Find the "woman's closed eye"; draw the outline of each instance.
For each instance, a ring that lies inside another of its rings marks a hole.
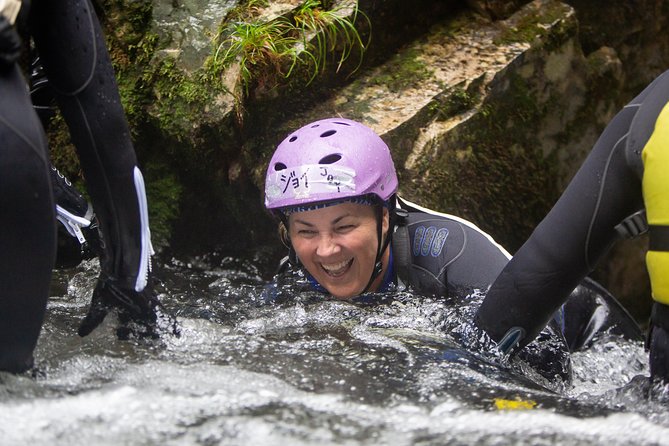
[[[345,225],[340,225],[335,228],[336,232],[340,233],[344,233],[349,232],[357,227],[357,225],[351,224],[343,224]]]

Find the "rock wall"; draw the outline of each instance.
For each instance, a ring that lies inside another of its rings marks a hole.
[[[362,60],[356,52],[338,69],[336,61],[343,42],[334,45],[329,61],[313,80],[313,69],[296,69],[288,79],[270,76],[273,66],[254,67],[257,77],[241,89],[239,64],[223,69],[218,63],[222,40],[232,24],[266,22],[293,15],[300,1],[99,0],[96,5],[105,27],[122,94],[149,187],[152,225],[166,251],[191,254],[217,250],[235,255],[268,243],[270,253],[280,252],[272,221],[262,209],[263,170],[274,147],[287,133],[311,120],[337,114],[366,122],[390,144],[400,174],[402,195],[426,206],[472,220],[512,251],[520,246],[560,194],[608,121],[624,103],[669,65],[669,38],[665,32],[669,6],[663,1],[518,1],[470,0],[466,2],[434,0],[347,0],[323,2],[332,8],[356,6],[360,9],[355,25],[367,47]],[[621,244],[594,274],[642,318],[647,311],[648,287],[642,257],[646,240]],[[51,137],[62,152],[62,128],[57,125]],[[278,63],[273,68],[285,73],[286,67]],[[70,166],[66,156],[59,155],[61,162]]]

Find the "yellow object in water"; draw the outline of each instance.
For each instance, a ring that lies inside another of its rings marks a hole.
[[[495,398],[494,401],[495,407],[499,410],[523,410],[532,409],[536,407],[537,403],[532,400],[520,400],[522,399],[511,400],[500,398]]]
[[[669,227],[669,176],[666,171],[669,164],[669,103],[663,108],[656,121],[653,133],[644,147],[642,154],[644,169],[642,184],[644,200],[650,231],[651,242],[653,238],[653,226],[662,227]],[[669,306],[669,251],[661,250],[653,250],[653,245],[646,255],[646,263],[650,278],[653,300]]]

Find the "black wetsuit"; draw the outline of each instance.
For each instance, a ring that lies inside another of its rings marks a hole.
[[[452,215],[438,213],[425,209],[399,198],[396,212],[399,216],[393,236],[392,245],[396,275],[399,279],[421,293],[443,296],[452,295],[463,296],[476,289],[486,290],[498,275],[510,258],[509,253],[489,236],[470,222]]]
[[[109,279],[122,288],[140,291],[146,286],[150,245],[143,184],[105,43],[93,8],[87,0],[32,0],[26,27],[35,44],[78,152],[89,192],[99,220],[103,243],[101,279]],[[0,226],[0,361],[0,370],[18,371],[29,367],[43,320],[55,254],[56,223],[44,132],[31,103],[26,82],[17,64],[0,67]]]
[[[476,323],[497,341],[506,340],[506,349],[520,349],[534,338],[568,297],[571,290],[585,277],[619,237],[620,233],[641,231],[644,224],[638,212],[644,209],[642,190],[643,164],[641,155],[654,130],[658,116],[669,100],[669,72],[664,72],[617,114],[601,135],[585,161],[556,204],[504,269],[489,291],[476,317]],[[666,166],[660,166],[661,174],[666,177]],[[655,192],[666,197],[667,189]],[[653,248],[653,229],[651,225],[651,251]],[[634,220],[626,218],[636,213]]]
[[[485,292],[509,262],[510,254],[489,235],[470,222],[458,217],[429,210],[398,198],[396,206],[392,206],[394,230],[392,238],[390,270],[386,272],[380,291],[391,289],[391,284],[400,290],[409,289],[421,295],[445,297],[455,305],[467,298],[475,291]],[[586,346],[603,330],[614,329],[618,333],[633,339],[640,339],[641,334],[637,325],[629,315],[608,292],[594,281],[587,279],[573,286],[571,296],[566,305],[553,311],[551,323],[543,333],[540,344],[533,352],[523,352],[522,359],[529,363],[534,370],[552,382],[557,378],[565,382],[571,379],[570,352]],[[284,284],[280,275],[268,288],[265,297],[271,299],[280,295]],[[379,296],[372,294],[356,297],[352,301],[368,304],[378,302],[378,297],[385,298],[383,294]],[[306,273],[309,288],[324,293],[328,292]],[[297,262],[293,255],[292,264]]]
[[[421,207],[402,199],[398,198],[392,211],[395,215],[392,219],[394,228],[391,243],[391,262],[379,290],[387,290],[391,284],[399,286],[401,290],[408,286],[415,291],[424,295],[464,297],[475,290],[486,290],[509,260],[510,254],[487,234],[470,222],[455,216],[436,212]],[[280,273],[288,270],[290,266],[300,264],[291,249],[291,254],[284,259],[279,269]],[[307,274],[311,288],[325,293],[328,292]]]
[[[57,225],[57,252],[55,264],[55,268],[70,268],[78,265],[83,261],[100,255],[100,240],[97,221],[92,206],[76,187],[56,167],[51,166],[50,172],[56,210],[57,219],[61,224]],[[39,57],[33,49],[29,75],[30,95],[33,107],[41,121],[43,128],[48,130],[57,111],[55,100],[55,93],[45,73]]]
[[[393,237],[394,268],[398,279],[421,293],[459,297],[466,296],[475,290],[486,292],[512,257],[507,251],[472,223],[457,217],[424,209],[400,199],[400,209],[408,211],[404,222],[398,225]],[[630,315],[608,291],[596,282],[586,277],[572,288],[564,305],[555,309],[550,319],[556,329],[562,333],[571,352],[589,345],[599,333],[608,330],[632,339],[640,339],[641,333],[638,326]]]
[[[424,209],[400,199],[397,212],[400,216],[393,238],[392,247],[397,281],[406,283],[419,293],[453,297],[456,302],[476,290],[485,292],[509,262],[510,254],[487,234],[471,223],[461,218]],[[557,378],[568,383],[571,378],[570,353],[588,346],[601,333],[608,331],[636,340],[641,340],[641,331],[629,314],[608,291],[589,278],[585,278],[578,283],[573,285],[562,307],[555,308],[544,326],[549,325],[542,335],[540,344],[532,351],[523,352],[522,359],[531,365],[534,370],[551,382]]]

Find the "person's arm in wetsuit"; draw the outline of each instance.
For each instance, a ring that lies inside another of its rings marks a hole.
[[[658,78],[616,115],[606,128],[582,166],[556,204],[494,282],[475,318],[476,324],[490,335],[504,351],[516,351],[530,342],[545,325],[574,288],[593,268],[619,236],[615,227],[629,216],[644,208],[640,176],[648,177],[656,167],[644,173],[641,154],[655,124],[659,111],[669,98],[669,71]],[[666,187],[660,194],[667,196]],[[634,138],[638,132],[646,135]]]
[[[139,169],[111,63],[94,9],[87,0],[33,0],[30,15],[30,28],[48,78],[56,94],[56,100],[68,126],[79,156],[90,196],[98,218],[102,242],[101,275],[93,297],[91,309],[79,330],[81,336],[88,334],[102,321],[110,307],[117,307],[125,314],[125,318],[139,322],[151,329],[156,320],[155,307],[159,303],[149,287],[150,257],[152,253],[146,199],[142,174]]]

